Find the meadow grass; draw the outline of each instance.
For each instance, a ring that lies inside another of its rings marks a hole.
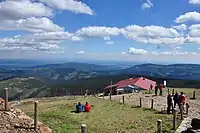
[[[134,107],[130,105],[126,104],[122,104],[116,101],[112,101],[93,97],[86,97],[88,98],[80,97],[74,97],[64,100],[47,100],[39,101],[39,120],[45,124],[45,125],[50,127],[51,129],[57,133],[80,133],[80,124],[87,124],[88,126],[89,133],[117,133],[115,132],[122,133],[156,133],[156,124],[158,119],[163,120],[163,133],[173,133],[172,126],[172,115],[161,114],[154,110]],[[79,114],[70,112],[75,109],[75,104],[79,101],[84,104],[87,100],[93,106],[90,113],[79,113]],[[25,102],[18,107],[27,114],[32,117],[33,115],[33,102]],[[178,119],[178,123],[180,124],[180,119]]]

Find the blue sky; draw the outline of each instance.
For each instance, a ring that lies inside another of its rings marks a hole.
[[[141,61],[183,63],[200,63],[199,59],[200,55],[200,0],[113,0],[32,0],[0,0],[0,58],[15,58],[38,59],[53,59],[92,60],[104,60]]]

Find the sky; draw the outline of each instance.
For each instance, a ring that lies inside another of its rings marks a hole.
[[[0,0],[0,58],[19,59],[43,59],[84,60],[103,60],[145,62],[159,62],[182,63],[200,63],[199,56],[200,58],[200,0]]]

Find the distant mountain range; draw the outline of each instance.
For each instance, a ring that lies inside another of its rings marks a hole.
[[[8,79],[14,77],[28,77],[30,76],[44,79],[48,81],[52,81],[52,83],[56,82],[56,83],[60,82],[80,79],[84,79],[101,76],[104,75],[116,75],[123,74],[147,76],[170,79],[179,79],[196,80],[200,80],[200,65],[192,64],[179,64],[167,65],[147,64],[135,65],[131,67],[125,68],[120,67],[122,66],[110,65],[101,65],[82,63],[76,63],[70,62],[72,63],[54,64],[41,65],[29,66],[22,66],[14,65],[8,66],[10,65],[3,66],[5,65],[0,65],[0,80],[3,80]]]

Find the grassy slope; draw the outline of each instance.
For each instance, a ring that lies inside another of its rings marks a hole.
[[[68,100],[64,100],[44,101],[39,101],[39,112],[40,110],[39,120],[43,122],[52,129],[59,133],[80,133],[80,126],[82,123],[87,124],[89,129],[89,133],[113,133],[119,131],[119,133],[146,133],[144,132],[153,133],[156,131],[156,125],[157,119],[163,119],[164,133],[170,133],[175,132],[171,130],[172,126],[172,115],[158,114],[156,111],[152,110],[137,108],[133,108],[129,105],[124,105],[119,103],[115,101],[111,101],[102,99],[98,99],[93,97],[84,98],[80,98],[75,97]],[[91,113],[87,113],[75,114],[70,112],[74,109],[74,105],[79,101],[84,102],[88,101],[94,106]],[[19,106],[24,112],[31,116],[33,115],[33,103],[27,102]]]
[[[12,79],[1,81],[0,82],[0,97],[3,97],[3,91],[5,87],[7,87],[9,91],[9,98],[11,98],[11,99],[22,92],[24,93],[19,97],[23,98],[27,98],[31,93],[33,93],[39,89],[37,88],[40,88],[46,85],[40,80],[35,78],[14,78]]]

